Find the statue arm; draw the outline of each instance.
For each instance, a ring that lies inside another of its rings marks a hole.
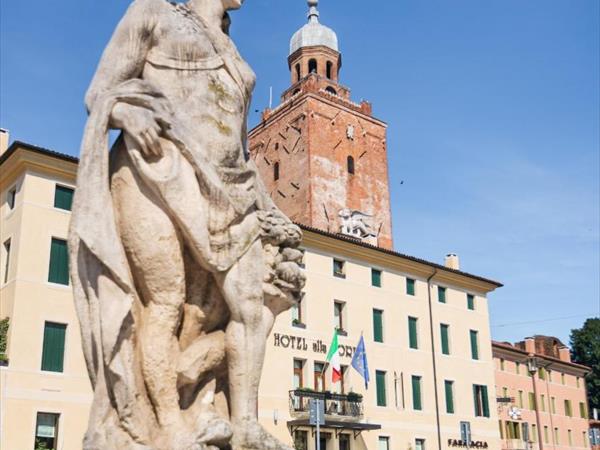
[[[134,0],[116,29],[102,56],[96,72],[85,97],[85,101],[88,112],[93,108],[95,102],[99,95],[127,80],[140,77],[146,56],[151,46],[153,37],[153,29],[156,22],[157,12],[157,0]]]

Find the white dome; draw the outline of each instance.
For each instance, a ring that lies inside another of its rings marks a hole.
[[[290,55],[297,51],[298,49],[311,46],[325,46],[335,51],[339,51],[337,35],[333,30],[319,23],[318,19],[319,15],[317,8],[317,1],[313,0],[309,0],[309,22],[294,34],[290,42]]]

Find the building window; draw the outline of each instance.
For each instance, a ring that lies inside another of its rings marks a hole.
[[[278,181],[280,177],[280,163],[278,162],[274,163],[273,174],[274,181]]]
[[[339,332],[345,333],[344,325],[345,323],[344,317],[345,315],[345,302],[334,301],[334,326]]]
[[[580,377],[576,377],[576,384],[577,388],[580,388]]]
[[[555,426],[554,431],[554,444],[556,445],[560,445],[560,439],[558,427],[557,429]]]
[[[298,300],[292,307],[291,311],[292,321],[292,325],[303,328],[304,327],[303,320],[303,305],[304,301],[305,293],[303,292]]]
[[[449,330],[449,325],[443,324],[440,325],[441,340],[441,344],[442,354],[446,355],[450,355],[450,351]]]
[[[65,337],[66,331],[66,325],[50,322],[45,322],[44,331],[42,357],[41,370],[53,372],[63,372],[64,366]]]
[[[333,261],[333,274],[335,277],[342,278],[346,278],[345,267],[345,262],[341,260],[335,259]]]
[[[350,450],[350,435],[346,434],[340,434],[339,437],[339,450]]]
[[[54,283],[68,285],[69,283],[69,264],[67,244],[66,240],[54,238],[52,238],[50,256],[48,281]]]
[[[373,309],[373,324],[374,342],[384,343],[383,332],[383,311],[378,309]]]
[[[345,383],[348,367],[348,366],[341,365],[340,368],[340,379],[338,385],[338,391],[341,395],[345,393]]]
[[[294,432],[294,446],[295,450],[308,450],[308,431],[299,430]]]
[[[567,431],[568,435],[568,440],[569,446],[573,447],[573,443],[572,430],[570,429]]]
[[[546,380],[546,370],[542,367],[543,368],[539,368],[538,373],[538,378],[541,380]]]
[[[564,373],[561,373],[561,383],[562,385],[566,385],[566,377]]]
[[[415,294],[415,280],[413,279],[407,278],[406,281],[406,294],[412,296],[416,295]]]
[[[473,295],[471,294],[467,294],[467,305],[469,310],[475,310],[475,299]]]
[[[546,408],[545,395],[543,394],[541,394],[540,399],[540,406],[541,412],[546,412]]]
[[[384,437],[380,436],[378,439],[378,450],[390,450],[389,441],[390,440],[389,437]]]
[[[580,413],[580,417],[584,419],[587,419],[587,412],[585,402],[580,402],[579,405]]]
[[[3,245],[4,253],[4,266],[3,283],[7,283],[9,275],[10,262],[11,248],[11,239],[6,240]]]
[[[377,370],[376,373],[376,396],[377,406],[383,407],[387,406],[386,385],[386,372]]]
[[[57,208],[69,211],[71,212],[74,193],[74,189],[63,186],[56,185],[55,190],[54,203],[54,207]]]
[[[418,319],[413,317],[408,317],[409,339],[409,348],[414,349],[419,349],[418,334]]]
[[[308,63],[308,72],[311,73],[317,73],[318,69],[317,59],[310,59]]]
[[[547,371],[548,381],[551,382],[553,381],[552,375],[552,371],[549,369],[547,369]]]
[[[536,424],[532,424],[531,427],[531,434],[530,438],[533,443],[537,443],[537,437],[538,439],[537,432],[537,426]]]
[[[314,389],[319,392],[323,392],[326,390],[325,364],[316,362],[314,364]]]
[[[488,391],[487,386],[479,385],[473,385],[474,400],[475,414],[476,417],[490,417],[489,404],[488,395]]]
[[[382,285],[382,271],[380,270],[375,269],[371,269],[371,278],[372,286],[377,287],[381,287]]]
[[[548,426],[544,426],[544,443],[547,444],[549,443],[549,430]]]
[[[425,439],[416,439],[415,442],[415,450],[425,450]]]
[[[520,370],[521,366],[519,362],[516,362],[515,365],[515,373],[518,375],[520,375]]]
[[[503,387],[502,390],[502,397],[504,398],[508,398],[508,387]]]
[[[504,359],[500,359],[500,370],[503,371],[505,370],[505,361]]]
[[[337,92],[333,87],[329,86],[328,86],[324,89],[328,92],[334,95],[337,95]]]
[[[534,410],[536,409],[536,399],[534,393],[529,392],[531,393],[528,394],[529,404],[529,409],[533,411]]]
[[[521,439],[521,433],[520,426],[518,422],[507,421],[505,425],[506,427],[506,438],[509,439],[515,440],[516,439]]]
[[[296,389],[304,387],[304,360],[294,359],[293,364],[293,381],[294,389]]]
[[[518,393],[518,407],[522,409],[524,408],[524,392],[521,390],[519,390]]]
[[[347,158],[347,170],[349,174],[355,174],[355,162],[353,157],[349,155]]]
[[[299,63],[295,65],[296,75],[296,82],[300,81],[301,77],[301,67]]]
[[[52,450],[57,448],[57,439],[59,419],[59,414],[38,412],[37,415],[36,422],[35,449],[43,448],[44,449]]]
[[[554,414],[556,414],[556,399],[555,397],[551,397],[551,412]]]
[[[446,303],[446,288],[444,287],[438,286],[438,299],[439,303]]]
[[[7,203],[10,210],[13,210],[15,206],[16,202],[17,189],[16,186],[12,188],[7,192]]]
[[[564,400],[564,404],[565,416],[570,417],[574,416],[573,415],[572,406],[571,400]]]
[[[412,385],[413,409],[420,412],[423,408],[422,401],[422,377],[418,376],[412,376],[411,383]]]
[[[326,66],[326,76],[328,79],[332,79],[332,74],[333,64],[331,61],[327,61]]]
[[[446,408],[446,412],[449,414],[454,414],[455,411],[454,406],[454,383],[453,381],[445,380],[445,390]]]
[[[479,360],[479,353],[478,336],[478,332],[474,330],[470,330],[470,336],[471,352],[471,356],[473,360]]]

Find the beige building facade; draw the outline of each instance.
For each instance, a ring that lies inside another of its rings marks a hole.
[[[461,426],[470,428],[471,441],[481,448],[500,449],[494,389],[494,367],[492,357],[487,294],[501,285],[457,270],[457,257],[447,258],[447,267],[365,244],[356,239],[305,227],[305,268],[308,280],[303,301],[298,307],[280,316],[269,340],[260,392],[260,418],[265,428],[299,449],[315,449],[314,429],[306,423],[308,399],[317,397],[325,399],[326,423],[322,429],[322,450],[371,449],[422,449],[453,448],[461,446]],[[81,350],[79,330],[62,253],[69,223],[70,203],[78,159],[15,141],[0,158],[1,232],[2,249],[1,318],[9,317],[7,363],[0,368],[2,401],[1,444],[2,449],[35,449],[40,442],[49,447],[63,450],[80,449],[92,395]],[[338,328],[343,381],[333,384],[326,356],[335,329]],[[368,390],[358,372],[349,366],[360,335],[364,338],[370,376]]]

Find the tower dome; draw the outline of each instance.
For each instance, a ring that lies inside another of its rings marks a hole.
[[[305,25],[294,34],[290,42],[290,55],[301,48],[315,46],[325,46],[335,51],[339,51],[338,46],[338,41],[336,33],[331,29],[319,23],[318,0],[308,0],[309,11],[308,16],[308,23]]]

